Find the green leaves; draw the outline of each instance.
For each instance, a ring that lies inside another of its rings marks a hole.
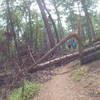
[[[26,81],[24,82],[24,86],[17,89],[15,89],[11,91],[11,94],[8,96],[9,100],[29,100],[32,97],[35,96],[38,92],[39,91],[40,85],[36,83],[30,82],[29,81]],[[25,88],[23,89],[23,88]],[[22,91],[23,90],[23,91]]]

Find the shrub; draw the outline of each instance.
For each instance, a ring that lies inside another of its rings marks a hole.
[[[37,94],[39,90],[40,86],[38,83],[28,82],[30,81],[25,81],[24,84],[24,90],[23,87],[21,87],[17,89],[12,90],[9,96],[8,97],[9,100],[29,100]],[[22,91],[23,91],[23,92],[22,93]]]

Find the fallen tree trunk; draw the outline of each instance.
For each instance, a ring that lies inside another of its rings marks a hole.
[[[28,72],[31,73],[35,72],[39,70],[42,70],[49,67],[54,66],[60,66],[68,63],[78,58],[79,57],[79,53],[77,51],[76,53],[68,55],[63,56],[52,60],[48,61],[44,63],[38,64],[36,66],[29,69]]]
[[[82,50],[81,45],[81,41],[78,34],[75,33],[77,32],[72,32],[69,34],[63,39],[58,43],[55,45],[56,46],[51,49],[49,50],[51,51],[49,51],[41,58],[36,62],[37,63],[32,65],[28,68],[30,69],[40,63],[45,59],[47,59],[50,55],[51,54],[54,52],[55,52],[56,49],[66,41],[71,38],[73,37],[77,39],[78,41],[79,46],[78,44],[79,48],[79,54],[81,58]]]
[[[92,54],[92,53],[97,51],[100,50],[100,45],[95,45],[97,46],[92,47],[94,46],[84,49],[82,53],[82,58],[85,56]]]
[[[82,50],[82,45],[81,40],[78,34],[76,33],[78,32],[72,32],[66,36],[65,37],[65,38],[60,41],[60,42],[55,45],[55,47],[54,47],[49,51],[41,58],[34,64],[32,65],[27,69],[24,69],[29,72],[34,68],[35,69],[36,67],[36,69],[40,66],[48,66],[49,64],[52,65],[56,62],[60,62],[60,64],[62,60],[63,62],[63,59],[67,64],[67,60],[65,61],[65,59],[68,59],[71,57],[72,57],[73,60],[74,56],[76,56],[74,57],[78,56],[79,59],[80,57],[80,60],[82,63],[81,59],[82,60],[82,56],[84,56],[93,52],[97,49],[99,48],[97,47],[93,48],[95,47],[93,47],[89,49],[85,49],[83,53]],[[76,38],[78,40],[79,52],[74,53],[77,55],[74,55],[72,56],[73,55],[69,56],[67,54],[67,56],[59,58],[60,59],[56,58],[58,59],[56,60],[49,61],[49,63],[45,63],[41,65],[38,64],[41,63],[43,60],[49,58],[47,57],[51,55],[49,54],[53,54],[51,53],[55,52],[56,49],[66,41],[71,38],[73,37]]]
[[[90,63],[90,62],[100,59],[100,51],[96,51],[98,52],[94,52],[91,54],[83,57],[81,63],[82,64]]]
[[[38,64],[35,66],[30,68],[28,71],[30,73],[36,72],[36,71],[45,69],[49,67],[56,66],[60,66],[71,62],[72,61],[76,60],[74,59],[79,59],[79,52],[75,52],[75,53],[63,56],[52,60],[48,61],[44,63]],[[81,60],[81,64],[85,64],[90,62],[94,60],[100,59],[100,46],[96,46],[96,48],[92,47],[84,50],[82,54],[82,56],[83,56]]]

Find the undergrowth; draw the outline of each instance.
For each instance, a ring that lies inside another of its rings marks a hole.
[[[23,87],[20,87],[21,88],[15,89],[11,91],[10,95],[8,97],[9,100],[31,100],[31,98],[33,98],[38,92],[40,88],[40,84],[37,83],[34,83],[34,82],[29,82],[29,81],[26,81],[24,82],[24,90],[23,90]],[[23,92],[22,92],[23,91]]]

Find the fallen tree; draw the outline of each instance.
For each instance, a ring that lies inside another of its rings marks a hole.
[[[57,58],[54,59],[40,64],[38,64],[35,66],[30,68],[28,71],[30,73],[36,72],[36,71],[45,69],[49,67],[56,66],[60,66],[68,63],[78,58],[79,57],[79,53],[77,51],[76,53],[68,55],[67,55]]]
[[[49,50],[51,51],[49,51],[41,58],[34,64],[32,65],[28,68],[29,70],[33,67],[40,63],[45,59],[47,59],[50,55],[51,54],[53,54],[60,45],[61,45],[66,41],[73,37],[78,41],[79,54],[80,60],[82,56],[81,57],[82,51],[82,45],[81,40],[78,34],[76,33],[78,32],[69,32],[71,33],[64,37],[66,38],[63,39],[58,43],[51,49]],[[52,56],[53,55],[51,55],[51,56]]]
[[[43,63],[37,64],[36,66],[26,69],[27,72],[31,73],[35,73],[34,72],[46,69],[46,68],[55,66],[58,67],[65,64],[70,63],[70,62],[75,60],[78,59],[79,59],[79,52],[75,52],[75,53],[67,55],[57,58],[54,59]],[[85,49],[83,52],[82,56],[83,56],[81,64],[85,64],[95,60],[100,59],[100,45],[97,45],[96,48],[93,47]],[[8,79],[10,78],[9,84],[10,82],[11,84],[12,79],[11,78],[12,74],[11,73],[7,75],[3,74],[5,75],[0,75],[0,86],[5,85]],[[21,75],[23,72],[21,71],[25,71],[25,70],[21,70],[18,74],[17,77],[21,77],[20,73]]]
[[[78,36],[75,32],[75,34],[72,34],[67,36],[62,40],[53,48],[46,54],[33,65],[26,69],[23,69],[19,71],[17,76],[21,76],[22,73],[25,72],[33,73],[37,71],[45,69],[49,67],[55,66],[59,66],[72,62],[70,61],[74,61],[76,59],[80,59],[80,54],[81,52],[81,58],[82,56],[81,60],[81,64],[85,64],[95,60],[100,59],[100,45],[95,45],[95,47],[87,48],[80,52],[81,49],[81,48],[78,49],[80,50],[72,54],[67,55],[57,58],[54,59],[43,63],[40,63],[45,59],[53,52],[58,48],[56,47],[58,47],[63,43],[70,38],[74,36],[75,37],[77,37],[78,40],[80,38],[76,36]],[[0,86],[6,84],[7,81],[6,80],[12,75],[8,74],[10,75],[6,75],[0,76]],[[30,54],[33,60],[34,60],[32,56],[32,54]],[[81,45],[81,41],[80,44],[78,45]],[[4,78],[5,77],[7,78]]]
[[[83,57],[81,63],[82,64],[90,63],[90,62],[100,59],[100,50],[95,52],[94,52],[89,55]]]
[[[77,58],[80,60],[81,64],[84,64],[88,62],[93,61],[96,57],[95,56],[95,55],[98,56],[97,58],[100,58],[100,55],[99,54],[100,52],[97,53],[96,54],[96,50],[100,50],[100,46],[99,45],[89,48],[84,49],[83,51],[82,46],[82,45],[80,37],[77,33],[78,32],[72,32],[69,34],[63,39],[58,43],[54,46],[56,47],[54,47],[49,51],[41,58],[34,64],[32,65],[28,68],[28,72],[34,72],[38,70],[44,69],[45,67],[54,66],[58,66],[63,64],[61,63],[66,64],[67,64],[67,63],[72,61],[76,59]],[[66,55],[62,57],[57,58],[53,60],[51,60],[41,64],[38,63],[40,63],[45,59],[47,59],[50,55],[51,54],[55,52],[57,48],[61,45],[66,41],[71,38],[73,37],[78,41],[78,45],[79,51],[69,55]],[[94,59],[93,58],[94,56]]]
[[[83,53],[82,49],[83,51],[82,46],[82,45],[80,37],[77,33],[79,32],[70,32],[70,34],[69,34],[63,39],[58,43],[51,49],[49,50],[51,51],[49,51],[41,58],[29,67],[25,69],[21,70],[20,74],[22,72],[33,72],[38,70],[41,69],[45,68],[47,65],[47,67],[53,65],[51,66],[56,65],[63,64],[60,62],[66,63],[70,62],[76,59],[77,58],[81,59],[80,60],[81,63],[84,57],[85,59],[85,56],[90,54],[95,51],[96,52],[95,50],[99,49],[100,51],[100,47],[98,45],[96,48],[96,45],[94,49],[94,47],[83,50],[85,51]],[[76,39],[78,42],[78,48],[79,48],[78,52],[77,52],[73,54],[67,55],[59,58],[53,59],[55,60],[48,61],[44,63],[40,64],[44,59],[47,59],[51,54],[51,57],[53,53],[57,51],[55,50],[66,41],[70,39],[71,37],[72,39],[72,37]]]
[[[67,55],[57,58],[54,59],[40,64],[37,64],[36,66],[29,68],[28,72],[31,73],[41,70],[45,69],[49,67],[56,66],[60,66],[71,62],[72,61],[76,60],[74,59],[79,59],[79,55],[80,57],[79,52],[75,52],[75,53]],[[83,51],[82,56],[83,56],[81,60],[81,64],[85,64],[95,60],[100,59],[100,45],[97,45],[95,49],[95,47],[88,48]]]

